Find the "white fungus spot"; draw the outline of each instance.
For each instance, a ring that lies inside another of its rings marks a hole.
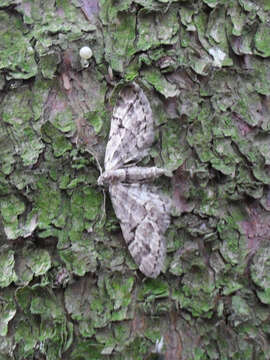
[[[91,58],[93,54],[91,48],[87,46],[85,46],[81,48],[79,53],[81,58],[86,60]]]

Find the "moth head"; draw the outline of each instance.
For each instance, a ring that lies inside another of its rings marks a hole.
[[[114,174],[114,172],[109,170],[102,173],[103,174],[99,177],[97,182],[99,186],[108,186],[110,184],[115,183],[113,182],[118,181],[118,177]]]
[[[97,182],[98,186],[103,186],[103,187],[107,185],[111,182],[111,177],[109,173],[107,172],[103,172],[105,173],[102,173],[99,177]]]

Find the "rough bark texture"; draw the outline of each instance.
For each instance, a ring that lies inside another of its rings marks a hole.
[[[155,342],[163,338],[162,358],[187,360],[270,359],[270,175],[270,0],[200,0],[188,1],[166,0],[0,0],[0,188],[0,359],[69,359],[73,360],[104,359],[124,359],[137,360],[154,358]],[[158,279],[146,279],[137,269],[122,238],[118,222],[108,198],[104,209],[104,194],[97,184],[99,173],[96,159],[102,164],[109,130],[112,108],[119,89],[134,78],[146,93],[154,114],[156,125],[156,141],[142,165],[162,167],[174,174],[172,179],[162,178],[156,182],[175,201],[171,224],[166,236],[167,246],[166,266]],[[79,49],[89,45],[94,53],[86,69],[80,64]]]

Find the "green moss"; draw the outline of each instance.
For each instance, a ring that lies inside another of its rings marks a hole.
[[[18,350],[17,348],[18,356],[24,357],[27,357],[33,355],[35,347],[36,347],[39,341],[39,328],[38,321],[32,316],[27,317],[29,318],[24,318],[18,319],[16,323],[15,340],[18,345]]]
[[[269,288],[270,290],[270,280],[269,275],[268,268],[270,264],[269,252],[269,248],[268,248],[265,243],[258,251],[254,258],[253,265],[252,263],[251,270],[251,274],[253,282],[258,286],[257,293],[262,303],[266,304],[270,304],[270,296],[269,298],[270,293]]]
[[[229,12],[233,26],[232,30],[232,34],[236,36],[240,36],[242,34],[245,23],[246,18],[245,13],[241,11],[241,7],[240,6],[236,4],[232,4],[229,10]]]
[[[269,41],[268,41],[270,37],[270,29],[267,23],[263,24],[260,24],[255,36],[255,40],[256,54],[262,56],[262,57],[266,57],[270,56],[270,48]]]
[[[73,244],[70,248],[61,250],[60,255],[61,260],[65,263],[68,270],[78,276],[84,276],[88,272],[95,272],[97,268],[97,253],[94,246],[92,239],[86,236],[81,232],[75,232],[70,231],[68,235],[69,235],[69,239]]]
[[[14,239],[18,237],[18,236],[22,236],[24,235],[24,231],[23,227],[19,222],[19,216],[24,213],[25,209],[25,205],[23,201],[13,195],[10,195],[10,196],[6,198],[2,198],[0,201],[0,209],[4,224],[4,229],[6,234],[9,239]]]
[[[35,276],[39,276],[47,273],[47,272],[51,267],[51,259],[49,254],[46,250],[38,249],[33,250],[29,252],[27,264],[31,270],[35,275]]]
[[[85,360],[89,359],[89,356],[92,356],[93,360],[100,360],[105,357],[100,353],[102,348],[102,345],[95,343],[97,342],[91,341],[89,344],[89,340],[86,341],[80,341],[76,347],[77,348],[72,351],[71,358],[73,360],[78,360],[85,359]]]
[[[131,302],[132,298],[131,297],[134,281],[134,278],[131,277],[127,279],[124,283],[122,277],[118,277],[116,276],[113,278],[107,278],[106,281],[106,289],[111,299],[114,303],[114,311],[112,314],[112,319],[113,321],[117,320],[121,320],[125,319],[124,314],[120,315],[121,311],[118,310],[121,308],[127,308]]]
[[[51,121],[51,122],[55,127],[56,128],[62,132],[74,132],[76,127],[75,124],[75,123],[72,117],[72,113],[71,108],[67,108],[63,111],[56,113],[54,117]]]
[[[237,264],[238,260],[239,242],[239,234],[235,226],[233,219],[229,218],[228,217],[227,222],[221,221],[218,225],[219,236],[220,236],[223,241],[222,245],[220,250],[221,250],[222,255],[225,259],[233,264]]]
[[[165,14],[157,13],[150,12],[148,13],[143,10],[139,12],[138,23],[137,30],[138,28],[138,33],[137,46],[138,50],[146,50],[164,44],[171,44],[175,43],[177,39],[176,35],[178,31],[179,27],[177,18],[177,14],[173,6]]]
[[[128,14],[126,13],[122,15],[120,13],[114,20],[114,21],[109,24],[108,29],[105,34],[105,51],[106,49],[105,57],[107,61],[110,65],[113,70],[123,72],[124,66],[135,52],[135,47],[134,43],[135,39],[135,31],[136,17],[132,14]]]
[[[152,68],[148,68],[148,69],[142,72],[143,77],[152,85],[153,85],[156,90],[162,94],[166,98],[168,98],[176,96],[179,94],[179,91],[174,84],[169,83],[162,75],[159,71],[158,69]]]
[[[6,287],[12,283],[12,282],[17,280],[17,276],[15,272],[15,266],[14,251],[10,250],[2,249],[0,256],[0,262],[2,270],[0,278],[0,287]]]
[[[95,111],[87,114],[87,117],[89,121],[93,127],[95,131],[96,134],[98,134],[101,132],[103,125],[105,114],[105,112],[101,112]]]
[[[12,293],[9,291],[5,291],[5,293],[1,292],[1,300],[0,321],[0,336],[3,337],[7,336],[8,330],[8,326],[9,322],[13,319],[16,313],[17,312],[16,307]]]
[[[168,284],[161,280],[157,279],[147,279],[139,295],[139,298],[144,299],[142,298],[146,298],[149,300],[155,299],[156,298],[160,298],[167,297],[169,294]]]
[[[20,156],[25,166],[33,165],[37,160],[44,147],[40,139],[39,134],[35,131],[31,125],[31,120],[33,115],[31,106],[29,104],[31,97],[31,91],[24,89],[27,91],[10,93],[5,97],[2,108],[2,113],[3,121],[8,124],[9,132],[13,136],[9,135],[9,140],[13,145],[6,156],[6,163],[9,159],[10,165],[13,163],[13,158],[15,154]]]
[[[185,132],[184,126],[183,126],[175,121],[171,120],[164,126],[164,130],[162,132],[162,141],[163,145],[161,155],[158,164],[160,166],[166,167],[169,170],[175,170],[183,164],[184,160],[186,160],[190,154],[185,138],[186,133]]]
[[[243,322],[249,320],[251,317],[251,311],[248,306],[245,300],[241,297],[237,295],[236,295],[232,297],[232,310],[233,312],[232,317],[234,320],[236,326],[241,322]]]
[[[37,67],[34,56],[34,50],[30,43],[31,37],[29,37],[25,34],[26,30],[23,23],[19,17],[11,16],[4,11],[0,11],[0,21],[1,25],[0,30],[0,46],[1,52],[0,69],[6,69],[9,79],[29,79],[37,74]]]
[[[35,202],[35,207],[39,215],[39,227],[42,229],[46,229],[54,220],[56,218],[60,215],[61,209],[60,207],[61,203],[61,196],[59,192],[55,189],[55,185],[51,182],[45,177],[40,177],[40,178],[37,184],[38,191],[38,195]]]

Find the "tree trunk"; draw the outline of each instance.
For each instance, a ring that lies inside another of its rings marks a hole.
[[[72,359],[126,359],[135,360],[159,358],[174,360],[233,359],[269,359],[270,261],[269,223],[270,215],[270,60],[269,2],[208,0],[183,1],[171,0],[100,0],[44,1],[2,0],[0,6],[0,161],[0,267],[0,359]],[[171,223],[166,233],[167,253],[163,271],[156,279],[147,278],[139,270],[129,253],[109,198],[97,184],[107,142],[113,106],[122,87],[135,80],[144,91],[151,105],[155,121],[155,141],[151,148],[151,155],[144,159],[143,165],[161,167],[173,173],[172,179],[162,177],[156,181],[159,188],[172,198]],[[79,51],[83,46],[89,46],[94,54],[89,60],[80,59]]]

